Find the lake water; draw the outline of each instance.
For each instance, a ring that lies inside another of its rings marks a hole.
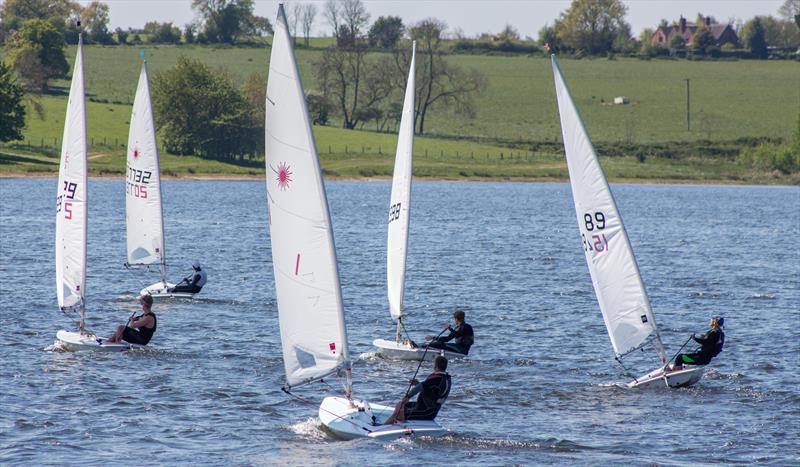
[[[704,332],[710,315],[726,316],[727,347],[693,389],[625,390],[612,383],[627,379],[614,361],[582,252],[568,184],[419,182],[414,185],[406,294],[407,323],[413,338],[436,333],[455,307],[464,308],[477,338],[469,359],[451,362],[454,388],[438,419],[451,433],[437,439],[335,441],[322,432],[316,413],[319,400],[335,392],[320,382],[296,391],[316,403],[308,406],[281,393],[283,374],[269,245],[265,188],[261,181],[165,181],[166,248],[172,280],[185,276],[193,259],[202,261],[210,280],[196,301],[156,302],[159,326],[150,351],[102,355],[50,351],[58,329],[75,329],[75,316],[62,314],[56,305],[53,256],[56,179],[0,179],[0,287],[4,299],[0,356],[0,464],[246,465],[525,464],[649,464],[760,463],[779,465],[800,464],[800,189],[792,187],[613,185],[669,355],[675,353],[691,332]],[[357,396],[392,405],[401,395],[417,364],[384,361],[372,354],[372,339],[395,335],[385,296],[385,224],[390,183],[384,182],[328,182]],[[87,327],[106,336],[137,307],[133,296],[144,286],[156,281],[158,274],[125,270],[124,186],[122,180],[90,180]],[[648,351],[625,360],[640,373],[656,366],[655,352]]]

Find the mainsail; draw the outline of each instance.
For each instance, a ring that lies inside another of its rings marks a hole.
[[[77,306],[81,308],[81,331],[83,326],[83,313],[85,293],[87,229],[87,146],[85,108],[82,38],[80,35],[73,73],[64,127],[57,194],[56,237],[55,247],[56,273],[56,287],[59,306],[63,308]]]
[[[575,209],[585,255],[598,301],[615,353],[620,357],[642,346],[652,333],[656,332],[657,350],[664,361],[664,354],[651,308],[628,237],[606,178],[553,54],[552,65],[564,144]]]
[[[415,43],[412,43],[412,55],[406,88],[397,145],[389,210],[388,225],[387,256],[387,287],[390,312],[393,319],[398,320],[402,318],[402,312],[407,252],[412,174],[412,157],[415,114]]]
[[[126,194],[127,260],[130,266],[159,264],[162,279],[165,279],[164,237],[159,163],[154,122],[150,97],[146,63],[142,64],[130,122],[127,157]]]
[[[282,4],[278,12],[272,46],[266,97],[266,180],[270,222],[270,235],[283,354],[287,383],[290,387],[320,379],[349,365],[346,334],[338,271],[328,205],[304,94]]]

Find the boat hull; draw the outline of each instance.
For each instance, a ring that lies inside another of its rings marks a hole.
[[[116,352],[144,348],[145,346],[123,342],[111,343],[107,342],[105,337],[98,339],[97,336],[77,333],[64,330],[59,330],[56,336],[58,342],[63,349],[69,351],[85,351]]]
[[[384,405],[374,404],[359,400],[350,400],[340,397],[326,397],[321,404],[319,410],[319,417],[326,429],[338,438],[347,440],[361,438],[370,438],[384,440],[389,440],[412,436],[441,436],[448,431],[435,421],[425,421],[417,420],[387,425],[381,425],[393,413],[393,408]]]
[[[182,292],[174,293],[168,292],[168,289],[175,287],[175,285],[167,282],[158,282],[145,288],[140,291],[140,296],[147,295],[151,295],[154,299],[159,298],[193,298],[194,294],[186,292]]]
[[[665,373],[661,367],[626,384],[630,388],[639,388],[665,386],[672,388],[688,387],[698,382],[702,377],[705,368],[701,366]]]
[[[454,352],[446,351],[439,349],[430,349],[426,352],[424,347],[413,347],[406,341],[400,342],[381,339],[377,339],[372,342],[377,348],[378,354],[385,358],[395,360],[402,360],[421,361],[423,358],[427,361],[432,361],[437,355],[443,355],[449,360],[458,357],[466,357],[466,355]]]

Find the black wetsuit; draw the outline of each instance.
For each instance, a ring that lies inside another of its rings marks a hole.
[[[156,315],[151,312],[134,318],[133,321],[137,321],[143,317],[149,315],[153,316],[154,324],[152,328],[141,327],[139,328],[133,328],[126,326],[122,335],[122,339],[129,343],[141,345],[147,345],[156,331],[157,325],[157,320]]]
[[[468,324],[464,322],[454,328],[448,327],[450,333],[448,336],[439,338],[432,341],[427,345],[431,348],[442,349],[467,355],[474,342],[474,335],[473,328]],[[448,343],[448,341],[453,340],[454,338],[454,343]]]
[[[449,374],[445,373],[431,373],[426,380],[415,386],[409,394],[410,397],[418,393],[417,401],[413,402],[409,402],[405,404],[405,420],[434,420],[449,394],[451,386],[451,378]]]
[[[206,281],[206,274],[203,270],[198,270],[193,273],[191,280],[188,277],[174,287],[168,290],[169,293],[192,293],[192,294],[200,292]]]
[[[712,329],[702,336],[693,336],[694,340],[702,346],[694,352],[686,354],[679,354],[676,358],[675,362],[679,364],[700,365],[706,365],[721,352],[724,344],[725,336],[722,329]]]

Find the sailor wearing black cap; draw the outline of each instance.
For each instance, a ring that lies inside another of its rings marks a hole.
[[[724,322],[724,318],[720,316],[713,316],[710,321],[710,330],[706,333],[700,336],[692,335],[692,339],[701,345],[700,348],[691,353],[677,355],[672,370],[681,370],[684,364],[693,365],[706,365],[722,351],[725,339],[725,335],[723,330]]]

